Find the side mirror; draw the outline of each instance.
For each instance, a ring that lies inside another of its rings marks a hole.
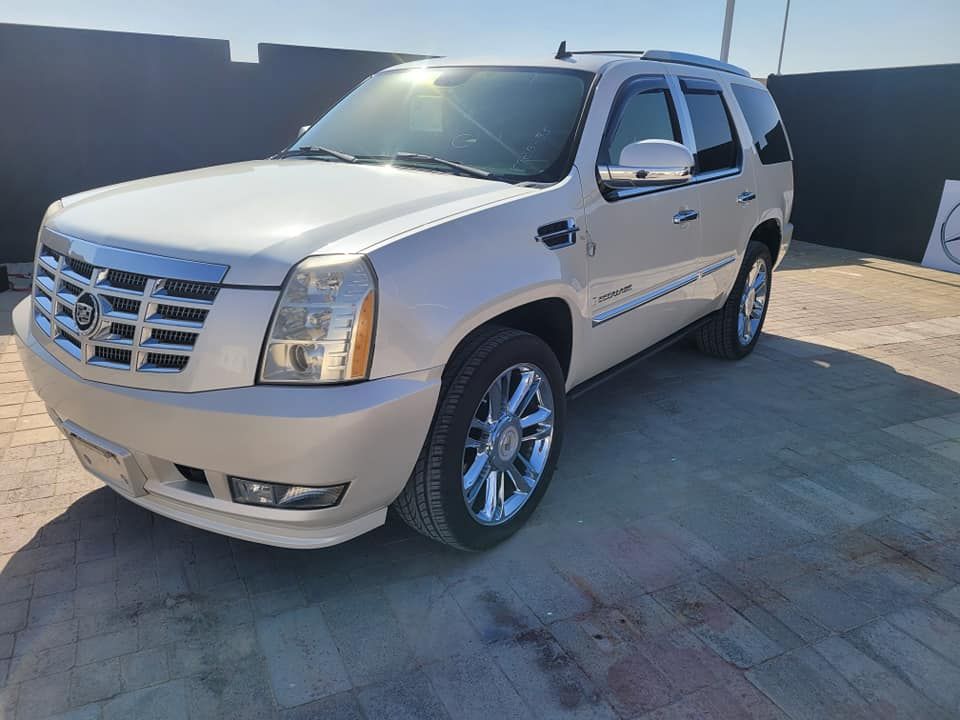
[[[296,139],[298,139],[304,135],[312,126],[313,125],[305,125],[301,127],[300,128],[297,134]]]
[[[616,189],[683,184],[691,179],[695,163],[693,155],[686,146],[672,141],[652,139],[631,143],[623,148],[617,165],[597,166],[601,182],[606,188]]]

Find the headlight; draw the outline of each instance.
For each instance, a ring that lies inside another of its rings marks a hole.
[[[370,368],[376,309],[376,280],[372,268],[364,257],[356,255],[330,255],[310,257],[301,262],[288,277],[273,317],[263,352],[260,381],[268,383],[326,383],[366,379]]]

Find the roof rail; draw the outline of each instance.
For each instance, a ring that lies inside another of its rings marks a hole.
[[[705,56],[673,51],[657,50],[595,50],[573,51],[567,50],[566,41],[562,41],[555,57],[559,59],[565,59],[575,55],[597,54],[602,55],[637,55],[644,59],[663,62],[668,62],[702,67],[731,73],[751,78],[749,71],[740,67]]]
[[[644,59],[698,66],[731,73],[749,78],[751,76],[748,70],[710,57],[681,52],[658,50],[648,50],[643,53]]]

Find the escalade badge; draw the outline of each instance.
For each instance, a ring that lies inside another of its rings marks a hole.
[[[87,335],[93,332],[99,323],[101,313],[99,299],[89,292],[85,292],[77,298],[74,307],[74,320],[78,329],[82,335]]]

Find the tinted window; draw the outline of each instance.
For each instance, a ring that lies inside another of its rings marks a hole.
[[[573,141],[593,75],[582,71],[533,68],[450,67],[386,71],[373,76],[338,103],[294,144],[298,146],[323,146],[359,156],[362,162],[389,162],[398,152],[426,154],[476,167],[513,181],[558,181],[570,170]],[[444,170],[443,165],[433,165],[431,169]]]
[[[683,80],[684,94],[691,118],[697,148],[696,157],[698,174],[739,167],[740,151],[731,119],[718,85],[710,81],[692,80]]]
[[[744,114],[762,164],[772,164],[791,160],[790,151],[785,131],[772,97],[765,91],[756,88],[734,84],[733,89],[737,100]]]
[[[667,90],[658,88],[639,92],[630,96],[623,102],[601,158],[601,164],[618,164],[621,152],[626,145],[643,140],[660,139],[680,141],[679,131],[672,103]]]

